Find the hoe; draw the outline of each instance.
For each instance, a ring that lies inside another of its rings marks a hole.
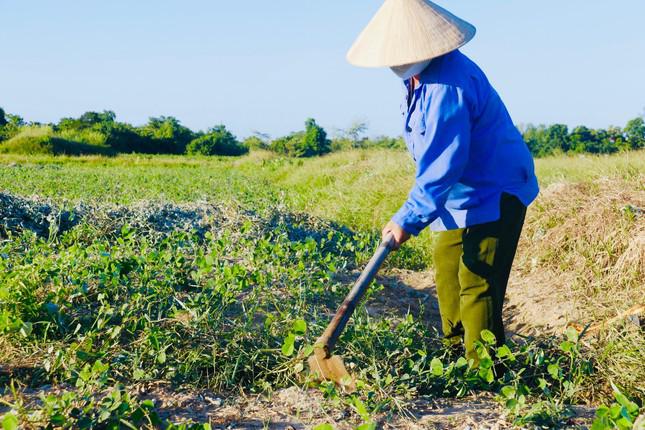
[[[349,293],[322,335],[317,340],[315,345],[314,354],[309,357],[308,362],[311,374],[318,380],[331,380],[348,392],[355,390],[353,379],[348,372],[340,356],[331,354],[339,337],[356,307],[387,256],[393,249],[395,239],[389,234],[381,243]]]

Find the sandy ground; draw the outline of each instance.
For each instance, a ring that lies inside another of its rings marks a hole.
[[[292,387],[277,391],[269,397],[259,395],[255,396],[224,397],[210,391],[182,390],[163,384],[151,384],[146,386],[130,387],[130,391],[136,391],[141,399],[150,399],[154,401],[161,418],[176,422],[191,422],[210,423],[213,429],[229,430],[240,429],[283,429],[292,430],[309,429],[319,424],[332,424],[336,430],[351,430],[362,424],[350,408],[330,404],[323,397],[320,391]],[[506,419],[503,409],[490,393],[483,393],[478,395],[457,400],[447,399],[419,399],[406,406],[405,412],[397,415],[377,414],[373,416],[378,429],[435,429],[439,430],[458,429],[468,430],[481,429],[510,429],[515,427]],[[592,408],[576,407],[576,417],[571,419],[566,428],[577,429],[588,428],[594,413]],[[22,394],[27,406],[38,403],[39,396],[45,393],[54,394],[73,387],[56,387],[44,386],[37,390],[25,390]],[[0,416],[9,409],[0,406]]]
[[[572,300],[568,299],[561,290],[557,290],[557,285],[549,286],[548,280],[536,279],[537,273],[533,276],[522,276],[512,274],[508,287],[504,310],[504,317],[507,334],[533,335],[539,332],[551,334],[562,333],[570,322],[582,322]],[[386,287],[382,293],[367,304],[368,311],[376,315],[384,313],[404,315],[408,309],[416,316],[421,316],[440,329],[440,317],[433,271],[418,272],[395,269],[386,275],[379,277],[379,282]],[[423,315],[419,314],[421,308],[425,309]]]

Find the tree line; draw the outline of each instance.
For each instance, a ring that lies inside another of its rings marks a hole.
[[[0,107],[0,152],[66,154],[72,155],[91,154],[113,155],[121,153],[171,154],[239,156],[245,154],[254,149],[261,149],[296,157],[312,157],[335,151],[353,148],[406,148],[403,139],[384,136],[373,138],[366,138],[367,124],[359,121],[342,130],[336,130],[334,138],[330,139],[327,132],[311,118],[306,120],[303,130],[273,139],[267,135],[259,132],[241,141],[223,125],[217,125],[205,131],[194,131],[184,125],[176,118],[171,116],[151,117],[146,124],[139,126],[117,121],[114,111],[87,112],[76,118],[63,118],[57,123],[28,123],[20,116],[7,113]],[[624,128],[592,129],[582,126],[570,130],[566,125],[532,126],[520,127],[525,140],[532,153],[537,157],[560,153],[610,153],[620,151],[645,148],[645,122],[642,116],[629,121]]]
[[[523,128],[522,133],[525,141],[534,155],[539,157],[562,153],[581,153],[606,154],[628,150],[633,150],[645,148],[645,120],[640,116],[629,121],[624,128],[616,127],[610,127],[606,129],[592,129],[585,126],[578,126],[569,131],[568,125],[558,124],[547,126],[538,126],[530,125]]]

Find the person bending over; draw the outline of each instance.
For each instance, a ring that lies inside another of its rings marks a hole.
[[[464,342],[467,357],[478,362],[474,344],[485,328],[494,333],[500,345],[505,341],[502,313],[505,292],[527,208],[539,193],[532,156],[500,97],[480,68],[458,49],[475,37],[475,27],[428,0],[386,0],[346,55],[350,63],[364,67],[390,67],[403,81],[405,96],[402,105],[403,135],[409,151],[416,164],[415,181],[407,200],[383,229],[383,236],[392,234],[397,248],[428,226],[437,233],[433,253],[437,292],[444,336],[449,343]]]

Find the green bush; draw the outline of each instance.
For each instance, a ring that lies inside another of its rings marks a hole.
[[[298,149],[302,146],[302,142],[304,134],[303,132],[296,132],[286,136],[273,140],[268,148],[273,151],[281,154],[297,156]]]
[[[56,133],[58,136],[66,140],[84,143],[86,144],[93,145],[106,146],[107,138],[105,134],[100,131],[91,129],[80,129],[76,130],[72,129],[67,129]]]
[[[107,129],[106,144],[119,153],[137,153],[156,154],[165,152],[165,148],[161,145],[153,138],[149,136],[142,135],[138,129],[129,124],[116,122]]]
[[[187,146],[186,151],[188,155],[203,155],[210,156],[214,155],[237,156],[248,153],[249,149],[247,146],[239,142],[233,134],[227,130],[223,125],[213,127],[208,133],[191,141]]]
[[[630,146],[630,149],[638,149],[645,148],[645,120],[642,116],[629,121],[626,126],[624,131]]]
[[[0,107],[0,128],[5,126],[8,122],[5,116],[5,112],[3,108]]]
[[[365,141],[364,147],[369,148],[377,148],[400,149],[406,149],[406,145],[404,140],[401,136],[394,138],[389,137],[385,136],[379,136],[374,139],[370,139]]]
[[[541,126],[528,125],[521,130],[524,138],[533,155],[540,157],[565,153],[581,153],[606,154],[635,149],[645,148],[645,119],[638,117],[629,121],[624,129],[619,127],[609,127],[605,129],[593,129],[583,126],[579,126],[570,131],[566,125],[556,124],[549,126],[539,125]]]
[[[356,149],[384,148],[387,149],[406,149],[406,145],[402,136],[396,137],[396,138],[385,136],[379,136],[375,138],[363,138],[359,140],[354,140],[343,137],[336,138],[332,140],[332,152],[338,151]]]
[[[274,151],[283,154],[296,157],[309,157],[326,154],[332,151],[331,142],[327,137],[325,130],[316,123],[312,118],[306,120],[304,132],[297,132],[287,136],[274,140],[268,148]]]
[[[7,114],[0,108],[0,142],[7,140],[18,134],[23,126],[25,125],[23,118],[17,115]]]
[[[195,133],[180,124],[179,120],[173,117],[151,117],[147,124],[141,127],[134,127],[127,123],[117,122],[115,113],[111,111],[95,112],[90,111],[85,113],[78,118],[63,118],[54,128],[55,132],[63,138],[92,145],[107,145],[117,152],[126,153],[173,154],[181,154],[185,152],[186,145],[195,137]]]
[[[257,136],[250,136],[243,141],[243,144],[250,149],[259,149],[264,150],[268,149],[269,145],[266,141],[261,138]]]
[[[107,155],[111,155],[115,152],[110,148],[106,146],[94,145],[66,139],[55,134],[51,126],[42,126],[40,127],[26,127],[18,134],[0,145],[0,153],[33,154],[64,155],[89,155],[94,154]]]
[[[190,129],[182,125],[179,120],[171,116],[163,116],[159,117],[151,117],[146,125],[136,130],[141,137],[151,139],[153,144],[152,151],[145,151],[147,152],[181,154],[185,153],[187,146],[197,136]]]

